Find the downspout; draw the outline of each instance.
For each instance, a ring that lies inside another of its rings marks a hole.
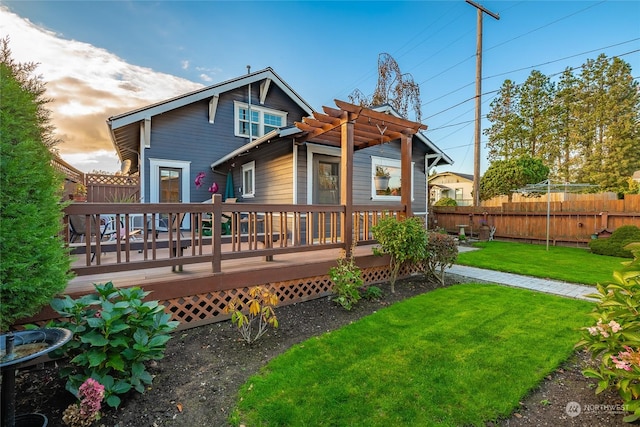
[[[248,128],[249,134],[249,142],[253,141],[252,140],[252,126],[251,105],[251,87],[252,89],[251,83],[249,83],[248,88],[248,114],[249,130]],[[250,74],[251,65],[247,65],[247,74]]]

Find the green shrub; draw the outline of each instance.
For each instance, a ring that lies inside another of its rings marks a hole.
[[[4,39],[1,46],[0,83],[0,243],[1,252],[0,273],[0,331],[6,331],[16,320],[33,315],[50,302],[53,297],[65,289],[70,278],[70,259],[61,236],[63,218],[61,201],[63,177],[55,171],[51,165],[52,155],[45,143],[47,133],[43,127],[46,123],[42,84],[28,78],[29,66],[21,66],[12,62]]]
[[[640,419],[640,255],[640,241],[626,246],[634,254],[634,260],[626,263],[626,267],[614,273],[614,283],[603,285],[597,284],[597,293],[588,295],[600,301],[591,314],[595,321],[594,325],[583,328],[583,339],[575,345],[586,348],[594,359],[600,358],[599,369],[588,369],[583,372],[585,376],[598,379],[597,394],[611,387],[616,388],[624,402],[625,410],[633,413],[623,419],[628,423]]]
[[[401,220],[394,217],[384,217],[376,225],[372,227],[372,232],[374,237],[380,246],[373,248],[373,253],[378,256],[388,254],[390,257],[390,278],[391,292],[395,292],[394,286],[401,267],[409,263],[418,263],[423,261],[426,257],[427,243],[427,233],[422,219],[418,217],[411,217]]]
[[[372,285],[365,287],[361,289],[361,294],[364,299],[371,300],[377,300],[381,299],[383,295],[383,291],[379,287]]]
[[[453,236],[436,232],[429,232],[428,237],[426,267],[428,274],[437,279],[444,285],[445,270],[453,265],[457,258],[458,252],[458,246]]]
[[[633,258],[632,252],[625,248],[629,243],[640,241],[640,228],[632,225],[624,225],[615,230],[609,238],[590,240],[589,245],[592,252],[596,254],[628,258]]]
[[[361,299],[359,291],[364,282],[361,276],[361,271],[355,262],[352,256],[347,259],[344,255],[337,260],[337,266],[329,268],[329,276],[333,284],[332,290],[335,295],[332,299],[348,311]]]
[[[436,201],[433,206],[457,206],[457,202],[453,199],[448,197],[443,197]]]
[[[140,393],[144,393],[145,385],[152,384],[152,376],[147,372],[144,362],[163,358],[167,341],[172,337],[168,334],[178,326],[179,322],[170,320],[170,316],[157,301],[142,301],[150,293],[136,287],[118,289],[111,282],[94,285],[98,294],[87,295],[75,300],[67,296],[63,299],[54,299],[51,303],[52,308],[60,315],[69,320],[61,322],[52,322],[53,326],[67,328],[73,332],[73,339],[56,352],[56,356],[69,356],[70,366],[61,369],[61,376],[67,379],[66,388],[77,397],[79,388],[87,378],[93,378],[105,387],[105,400],[110,407],[118,407],[121,401],[119,396],[128,392],[133,388]]]

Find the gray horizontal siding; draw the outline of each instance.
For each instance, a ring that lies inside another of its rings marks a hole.
[[[210,198],[210,194],[207,190],[213,181],[217,183],[223,195],[226,182],[226,170],[219,170],[213,173],[210,169],[211,163],[248,143],[249,139],[234,136],[234,101],[248,103],[248,87],[243,87],[220,95],[214,123],[209,123],[209,100],[204,100],[152,117],[151,136],[151,147],[145,150],[145,171],[149,171],[149,158],[187,161],[191,161],[191,174],[188,178],[192,183],[199,172],[206,172],[206,185],[198,189],[191,185],[191,200],[196,202]],[[252,84],[252,104],[287,112],[287,126],[301,120],[306,113],[276,85],[271,85],[264,104],[258,104],[260,84]],[[288,189],[278,190],[274,196],[279,199],[284,196],[280,193],[288,191],[287,203],[291,201],[292,184]],[[241,170],[233,172],[235,191],[241,184]],[[145,179],[145,200],[150,200],[149,187],[149,177],[147,172]],[[270,167],[282,173],[286,168],[281,164]],[[258,178],[269,178],[273,181],[272,172]],[[291,169],[289,165],[289,178],[291,175]],[[259,159],[264,161],[264,156]]]

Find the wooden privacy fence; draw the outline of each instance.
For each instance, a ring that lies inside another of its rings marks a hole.
[[[506,203],[499,207],[434,207],[430,222],[430,227],[440,227],[451,233],[457,233],[461,225],[466,225],[466,234],[478,235],[483,225],[496,227],[494,238],[512,239],[530,242],[545,241],[547,237],[547,220],[549,224],[549,240],[554,244],[566,244],[570,243],[581,244],[587,243],[591,238],[606,237],[622,225],[634,225],[640,227],[640,195],[626,195],[624,200],[602,200],[554,202]]]
[[[134,203],[140,201],[139,176],[115,175],[87,174],[85,176],[85,184],[87,188],[87,201],[97,203],[123,203],[121,202]]]

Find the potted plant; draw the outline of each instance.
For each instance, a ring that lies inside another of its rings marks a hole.
[[[86,201],[87,199],[87,188],[84,184],[80,183],[77,183],[73,194],[73,200],[76,201]]]
[[[377,165],[375,172],[374,180],[376,191],[386,191],[388,187],[390,178],[390,174],[387,168]]]

